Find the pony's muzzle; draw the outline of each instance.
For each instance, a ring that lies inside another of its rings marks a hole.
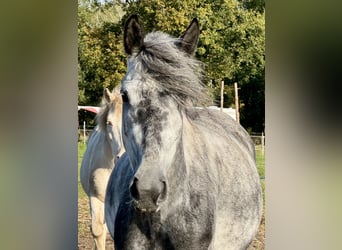
[[[135,177],[130,187],[131,198],[133,199],[135,205],[139,210],[144,211],[155,212],[157,209],[160,203],[164,201],[166,197],[167,186],[165,181],[158,180],[153,182],[148,183],[144,183]]]

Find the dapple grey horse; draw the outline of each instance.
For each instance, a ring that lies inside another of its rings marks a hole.
[[[193,57],[200,34],[198,20],[194,19],[181,37],[175,38],[161,32],[154,32],[144,35],[137,16],[133,14],[126,22],[124,30],[124,45],[128,60],[127,73],[122,81],[121,91],[123,100],[123,141],[127,152],[118,162],[110,178],[106,193],[105,214],[111,235],[114,239],[116,250],[125,249],[170,249],[189,250],[212,249],[246,249],[256,234],[261,219],[262,205],[262,196],[259,177],[256,167],[254,145],[247,132],[231,118],[222,112],[208,109],[195,109],[207,96],[207,90],[202,81],[201,63]]]
[[[96,118],[97,122],[97,125],[92,132],[89,138],[87,148],[84,154],[80,171],[80,178],[83,189],[89,198],[91,215],[91,230],[94,240],[94,248],[101,250],[105,249],[105,245],[107,230],[104,219],[104,206],[105,192],[108,180],[114,166],[115,161],[123,154],[124,150],[121,133],[122,115],[122,100],[118,88],[112,92],[107,89],[105,89],[101,104],[101,108]]]

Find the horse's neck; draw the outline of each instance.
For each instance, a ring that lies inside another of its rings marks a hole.
[[[103,139],[102,137],[103,143],[102,143],[104,155],[109,159],[113,159],[114,157],[113,153],[112,148],[111,142],[106,134],[107,133],[103,133]]]
[[[108,137],[104,131],[98,130],[94,134],[94,138],[92,138],[92,144],[94,155],[97,155],[99,160],[103,162],[102,166],[106,166],[109,168],[113,167],[113,163],[114,158],[111,146],[111,143]]]
[[[184,165],[185,163],[187,173],[189,173],[189,164],[188,162],[192,159],[189,159],[190,155],[191,155],[195,148],[199,146],[198,144],[201,144],[201,138],[200,136],[201,132],[197,126],[194,123],[193,119],[198,116],[198,113],[194,109],[192,114],[190,118],[187,113],[183,115],[183,125],[182,142],[182,146],[184,158]]]
[[[169,190],[173,190],[173,194],[174,196],[171,200],[175,199],[179,201],[187,198],[183,195],[189,193],[185,191],[189,188],[189,173],[188,164],[186,163],[186,159],[185,155],[187,150],[188,144],[184,141],[187,132],[191,125],[187,119],[183,119],[183,123],[182,134],[179,141],[176,152],[174,157],[173,164],[170,169],[169,176],[169,183],[170,187]],[[183,199],[178,199],[181,198]]]
[[[194,109],[190,109],[190,115],[183,115],[183,123],[182,144],[184,168],[185,176],[185,180],[187,187],[191,187],[193,184],[191,180],[195,177],[196,178],[200,175],[204,175],[208,170],[207,158],[212,155],[213,149],[207,145],[211,142],[206,137],[202,125],[199,124],[203,122],[203,117],[201,117],[201,113]]]

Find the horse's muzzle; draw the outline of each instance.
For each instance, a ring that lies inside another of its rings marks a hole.
[[[155,212],[158,210],[159,204],[165,200],[166,196],[167,187],[165,181],[157,181],[153,182],[153,181],[146,185],[146,183],[142,183],[139,179],[135,177],[130,187],[131,198],[133,199],[133,203],[135,208],[143,212]]]

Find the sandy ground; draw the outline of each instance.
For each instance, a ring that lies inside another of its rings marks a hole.
[[[91,233],[90,229],[91,223],[91,219],[89,209],[88,197],[83,199],[78,199],[78,249],[81,250],[89,250],[93,249],[93,242]],[[106,249],[114,249],[114,246],[113,241],[110,235],[111,234],[107,234],[106,247]]]

